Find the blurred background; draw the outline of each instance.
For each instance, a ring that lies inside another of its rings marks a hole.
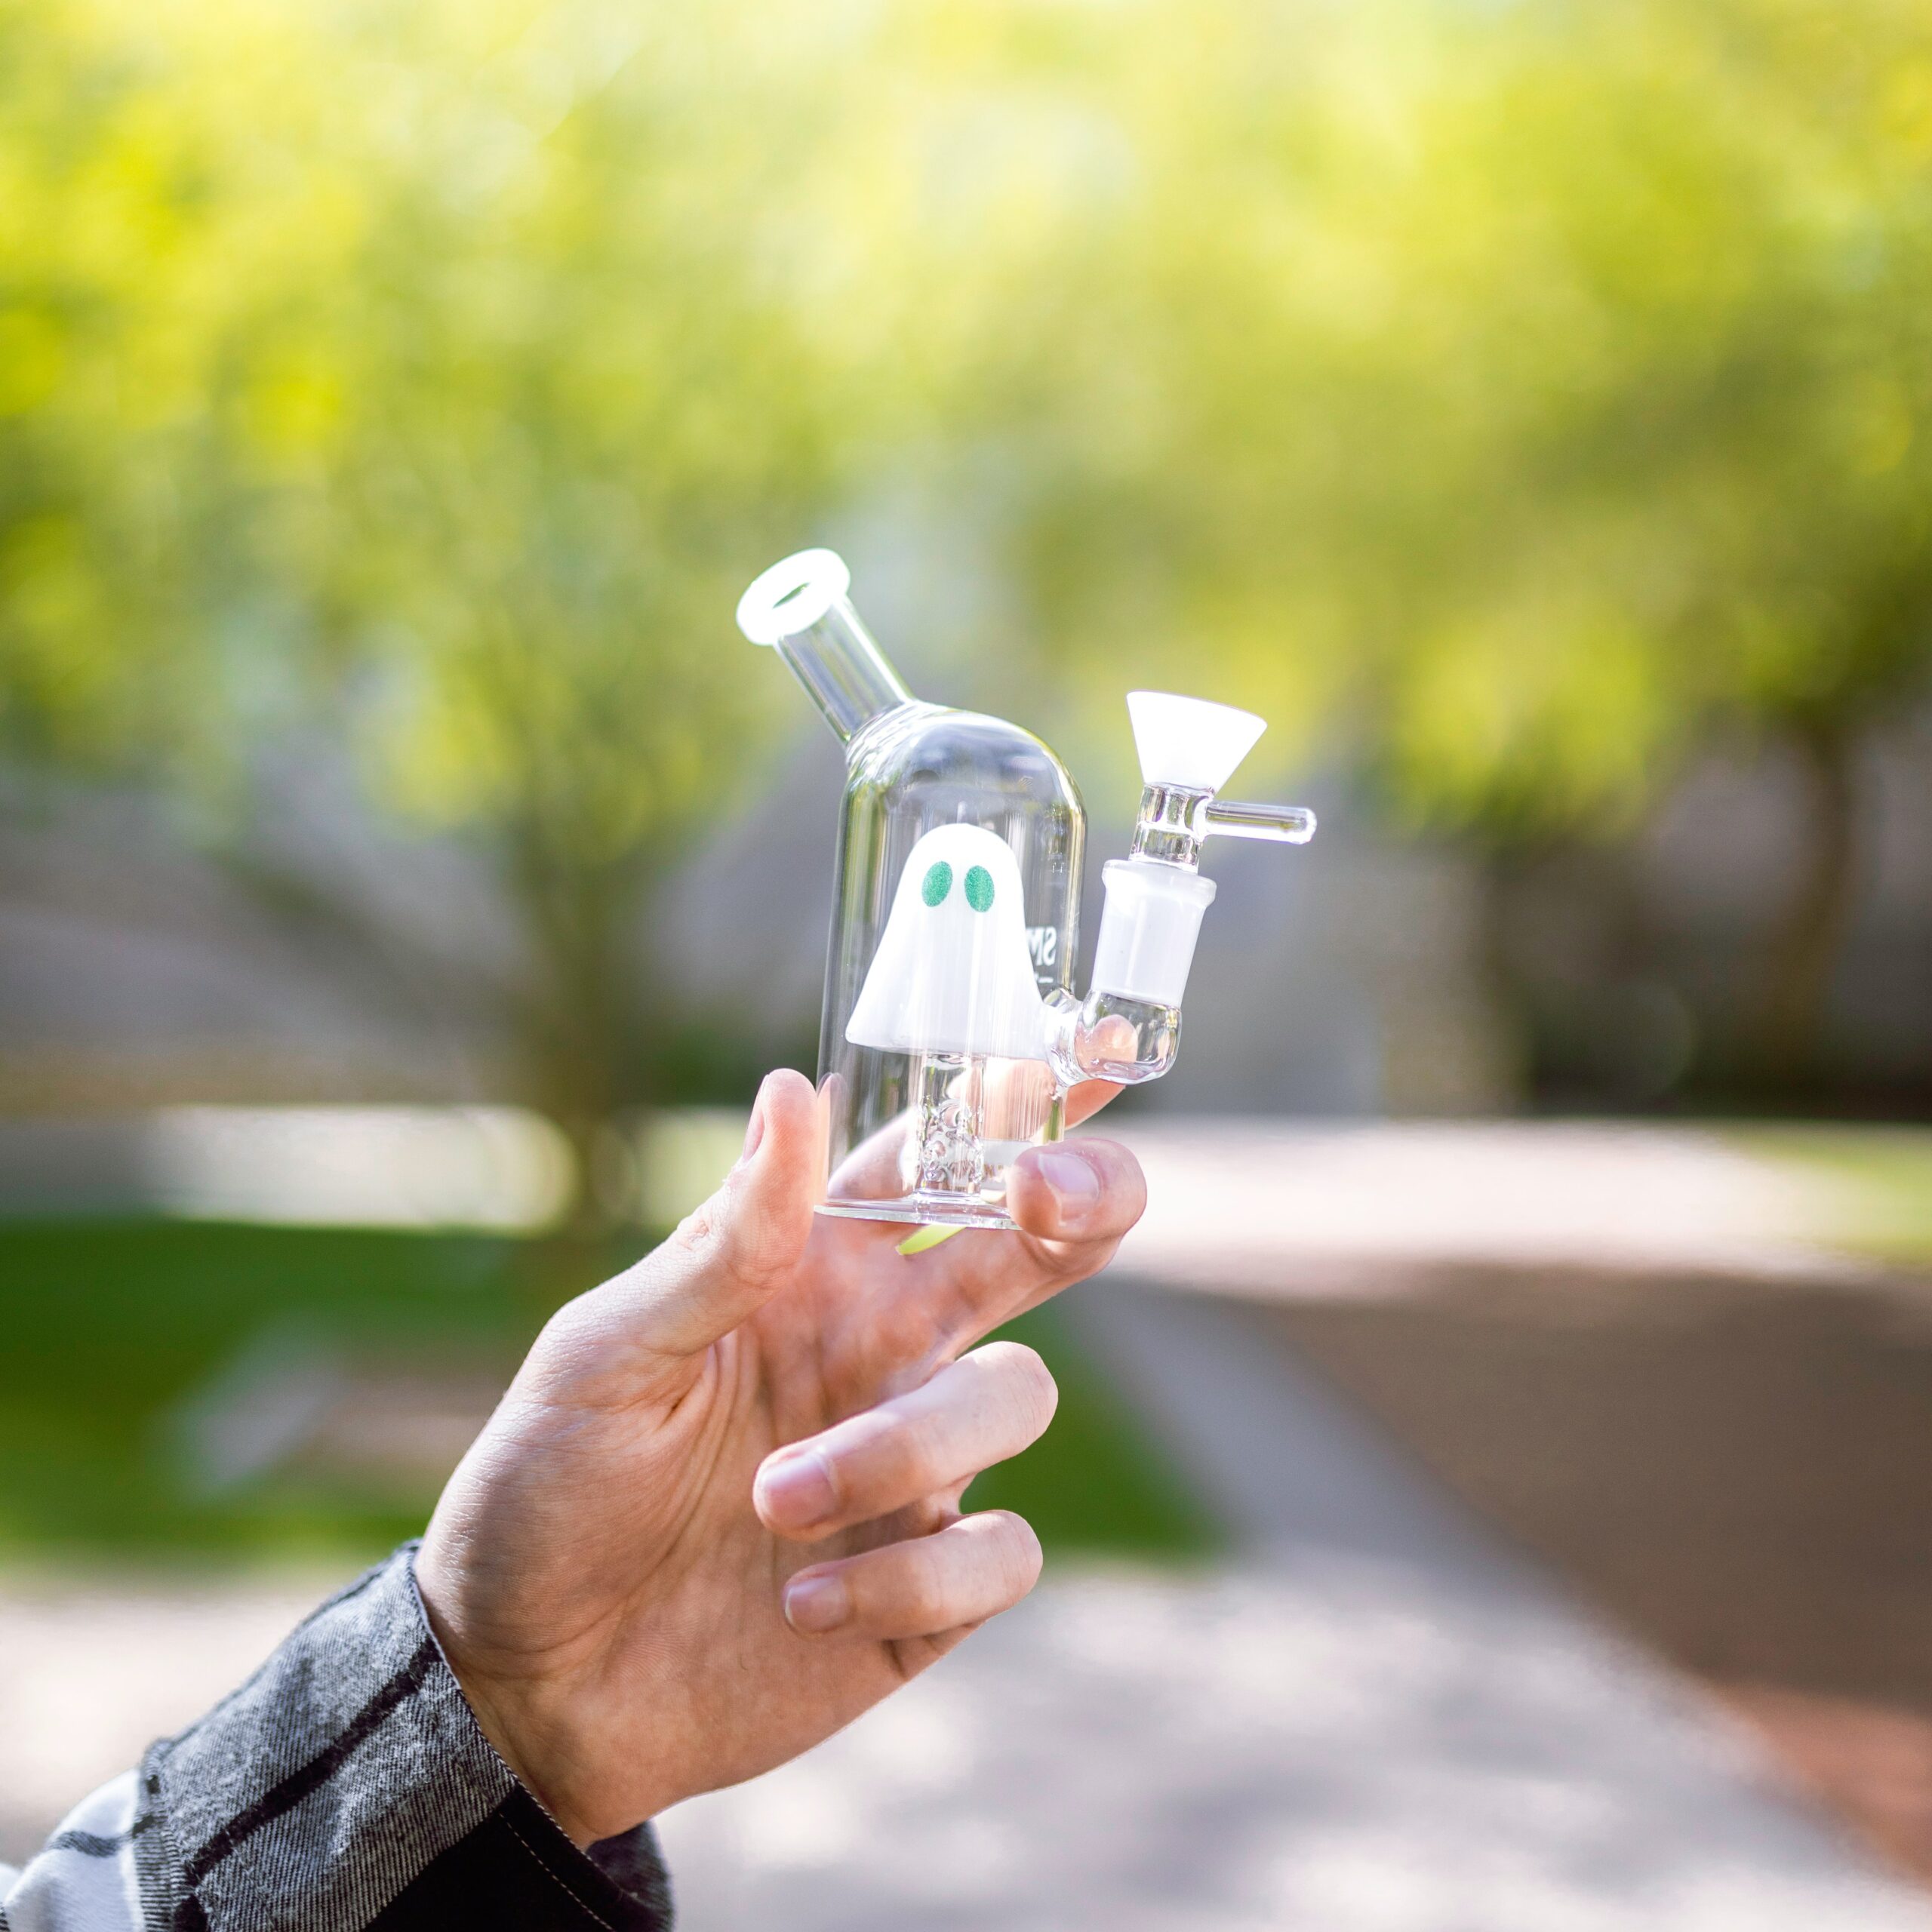
[[[1031,1513],[1051,1557],[1039,1596],[897,1703],[791,1769],[665,1821],[689,1925],[1251,1928],[1884,1927],[1932,1924],[1932,17],[1907,0],[727,0],[677,10],[596,0],[0,0],[0,1855],[20,1856],[82,1792],[228,1686],[328,1585],[412,1532],[545,1312],[656,1238],[728,1165],[760,1072],[813,1062],[839,761],[780,666],[730,622],[750,577],[808,542],[842,550],[859,605],[920,696],[1014,715],[1068,757],[1101,856],[1124,851],[1138,790],[1121,696],[1140,684],[1239,703],[1271,720],[1236,789],[1313,803],[1324,829],[1306,852],[1222,851],[1177,1072],[1107,1116],[1149,1167],[1155,1204],[1114,1273],[1024,1325],[1063,1382],[1053,1433],[977,1491]]]

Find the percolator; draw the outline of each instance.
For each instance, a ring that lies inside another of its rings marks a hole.
[[[915,700],[881,651],[849,600],[850,571],[835,552],[797,552],[760,574],[739,602],[737,621],[748,639],[779,651],[841,743],[847,761],[819,1051],[819,1082],[831,1130],[823,1213],[947,1227],[1014,1227],[1004,1201],[1008,1168],[1025,1148],[1061,1137],[1068,1088],[1088,1078],[1133,1084],[1161,1077],[1175,1063],[1183,995],[1201,919],[1217,890],[1197,869],[1202,841],[1214,834],[1300,844],[1314,834],[1314,814],[1302,808],[1233,803],[1217,795],[1266,727],[1253,713],[1193,697],[1137,691],[1126,699],[1145,786],[1130,854],[1104,866],[1105,904],[1086,998],[1073,994],[1086,815],[1066,766],[1040,739],[1004,719]]]

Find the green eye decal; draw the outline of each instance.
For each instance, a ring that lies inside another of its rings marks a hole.
[[[964,882],[964,894],[970,906],[976,912],[984,912],[991,908],[994,897],[994,882],[989,872],[983,867],[974,866],[968,871]]]
[[[921,897],[928,907],[936,907],[946,898],[952,883],[952,870],[949,864],[941,861],[933,865],[926,873],[921,887]],[[968,873],[968,889],[969,896],[972,891],[972,874]],[[986,890],[990,898],[990,883]]]

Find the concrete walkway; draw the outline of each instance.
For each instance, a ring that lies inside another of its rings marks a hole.
[[[1419,1272],[1461,1267],[1531,1266],[1832,1278],[1872,1266],[1860,1253],[1932,1260],[1932,1129],[1791,1124],[1780,1128],[1548,1121],[1322,1122],[1122,1113],[1094,1124],[1133,1145],[1149,1174],[1150,1209],[1127,1248],[1129,1266],[1181,1284],[1298,1294],[1401,1292]],[[547,1121],[518,1108],[202,1106],[65,1120],[0,1121],[0,1215],[131,1212],[302,1225],[537,1229],[561,1211],[568,1194],[568,1150]],[[742,1146],[743,1112],[688,1108],[640,1124],[634,1209],[647,1225],[674,1223],[710,1192]]]
[[[1692,1126],[1552,1121],[1370,1122],[1352,1124],[1102,1116],[1094,1131],[1118,1134],[1136,1150],[1149,1179],[1149,1208],[1122,1251],[1124,1265],[1176,1285],[1281,1297],[1402,1294],[1448,1270],[1539,1269],[1838,1281],[1878,1271],[1847,1246],[1912,1216],[1932,1181],[1932,1135],[1919,1130],[1807,1129],[1832,1158],[1802,1158],[1803,1137],[1759,1130],[1753,1140]]]
[[[94,1579],[11,1571],[0,1590],[0,1863],[20,1863],[82,1797],[136,1763],[150,1742],[181,1728],[240,1683],[301,1619],[346,1580],[340,1567],[303,1575],[245,1577],[177,1586],[103,1574]]]
[[[1248,1542],[1242,1562],[1181,1575],[1056,1568],[1034,1598],[854,1728],[779,1774],[681,1807],[662,1822],[688,1932],[782,1924],[790,1932],[1056,1932],[1088,1927],[1165,1932],[1929,1932],[1932,1912],[1773,1784],[1749,1743],[1657,1666],[1619,1644],[1480,1532],[1236,1305],[1146,1292],[1113,1278],[1075,1292],[1073,1317]],[[0,1607],[0,1857],[27,1850],[74,1800],[233,1685],[338,1577],[177,1590],[9,1579]]]
[[[1660,1667],[1621,1645],[1484,1535],[1235,1307],[1142,1291],[1116,1278],[1077,1293],[1076,1321],[1247,1539],[1247,1560],[1214,1575],[1062,1574],[883,1709],[791,1767],[676,1810],[663,1824],[689,1932],[783,1922],[795,1932],[1099,1927],[1147,1932],[1924,1932],[1932,1910],[1774,1783],[1749,1744]]]

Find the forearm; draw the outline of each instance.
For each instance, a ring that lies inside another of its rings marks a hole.
[[[5,1893],[3,1924],[14,1932],[230,1932],[412,1931],[454,1924],[511,1924],[535,1932],[602,1927],[611,1932],[664,1932],[671,1923],[667,1889],[648,1830],[580,1853],[512,1774],[482,1734],[424,1619],[405,1548],[315,1612],[239,1690],[78,1808]]]

